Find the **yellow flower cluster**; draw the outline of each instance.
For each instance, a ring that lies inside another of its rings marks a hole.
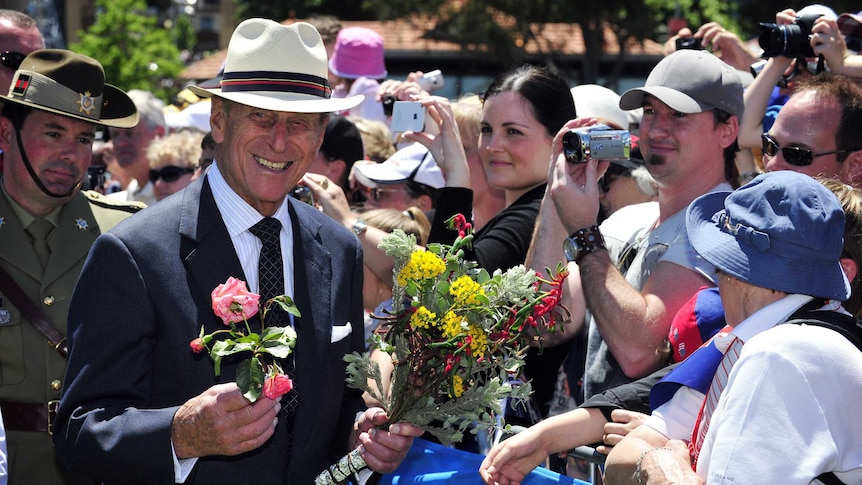
[[[423,250],[416,250],[411,253],[410,260],[400,272],[397,277],[398,284],[402,286],[406,286],[409,280],[420,280],[438,277],[445,269],[445,264],[441,258],[431,252]]]
[[[425,306],[420,306],[413,314],[410,319],[410,325],[414,328],[429,328],[435,324],[436,314],[427,309]]]
[[[471,325],[468,331],[468,335],[473,338],[470,345],[472,354],[476,359],[484,356],[488,347],[488,339],[486,334],[480,326]]]
[[[479,283],[475,282],[473,279],[466,275],[462,275],[453,282],[450,288],[450,294],[454,296],[456,301],[474,305],[479,304],[479,300],[477,299],[477,295],[485,295],[484,290]]]
[[[454,397],[460,397],[464,392],[463,380],[461,376],[455,375],[453,378],[453,387]]]
[[[461,324],[463,319],[452,311],[448,311],[443,318],[443,326],[442,331],[444,339],[450,339],[462,333],[462,329]]]

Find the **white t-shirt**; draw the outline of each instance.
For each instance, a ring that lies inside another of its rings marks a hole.
[[[711,484],[763,483],[788,485],[812,483],[813,478],[825,472],[841,470],[835,475],[846,484],[862,482],[862,353],[847,339],[833,330],[818,326],[789,324],[776,326],[755,336],[744,345],[739,359],[730,374],[727,389],[722,393],[703,444],[697,468],[697,473]]]
[[[720,397],[699,456],[697,473],[711,484],[799,484],[820,483],[813,478],[827,471],[844,470],[835,475],[846,483],[862,483],[862,419],[858,419],[862,392],[862,353],[844,337],[830,329],[804,325],[779,325],[811,298],[803,295],[790,295],[759,310],[732,331],[746,342],[729,378],[727,387]],[[666,403],[655,410],[645,424],[672,439],[688,440],[705,395],[684,386]],[[825,308],[836,309],[837,304],[832,302]]]

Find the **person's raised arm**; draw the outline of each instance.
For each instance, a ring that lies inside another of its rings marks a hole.
[[[579,271],[576,264],[567,262],[563,250],[563,242],[570,234],[562,222],[551,194],[555,187],[572,184],[576,185],[574,177],[583,176],[583,169],[577,165],[566,163],[561,151],[561,136],[571,129],[596,123],[595,118],[580,118],[567,123],[554,140],[554,150],[549,168],[548,183],[525,262],[525,266],[541,272],[546,268],[554,269],[559,263],[567,264],[569,275],[563,288],[563,295],[560,301],[570,312],[571,323],[560,332],[552,334],[542,333],[543,345],[554,346],[566,341],[583,329],[586,312],[586,304],[582,290]],[[595,211],[598,216],[598,199],[596,199]],[[558,168],[557,161],[563,165]],[[558,174],[558,169],[565,169]]]
[[[444,175],[446,187],[454,187],[471,188],[470,172],[459,130],[452,111],[449,101],[445,98],[437,96],[429,96],[416,98],[428,111],[428,115],[437,126],[440,133],[433,136],[423,132],[405,132],[404,138],[413,141],[418,142],[428,148]]]
[[[632,287],[616,267],[607,251],[601,250],[586,254],[578,264],[569,264],[572,272],[580,272],[580,289],[572,289],[576,299],[580,291],[610,350],[627,376],[634,378],[645,376],[660,367],[661,359],[655,350],[663,346],[673,316],[698,288],[710,284],[709,280],[695,271],[670,262],[662,261],[657,264],[640,292]],[[562,153],[562,137],[565,131],[561,129],[554,141],[554,174],[549,189],[558,214],[567,234],[596,225],[598,210],[598,179],[607,167],[607,162],[590,161],[570,167]],[[566,301],[574,314],[578,300]],[[567,123],[566,128],[578,126],[579,120]]]
[[[713,53],[723,61],[735,69],[747,72],[752,64],[758,60],[751,52],[742,40],[734,33],[726,29],[717,22],[710,22],[701,26],[693,35],[694,38],[700,38],[704,47],[709,47]]]
[[[844,40],[844,36],[840,31],[836,20],[825,17],[821,17],[815,21],[810,42],[814,53],[823,56],[830,70],[835,73],[857,78],[862,78],[862,55],[851,55]]]
[[[318,174],[306,173],[303,177],[301,183],[311,189],[315,200],[319,205],[322,211],[347,229],[351,229],[358,218],[352,211],[343,190],[335,183]],[[364,231],[357,235],[363,249],[364,264],[370,268],[378,278],[388,285],[393,285],[393,273],[394,261],[378,247],[383,238],[387,233],[375,227],[367,226]]]

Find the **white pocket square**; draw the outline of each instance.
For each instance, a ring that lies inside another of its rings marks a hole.
[[[337,342],[343,339],[352,333],[352,326],[350,322],[348,322],[344,325],[340,326],[333,326],[331,336],[331,343]]]

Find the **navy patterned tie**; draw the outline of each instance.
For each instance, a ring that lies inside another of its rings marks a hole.
[[[263,219],[248,230],[260,239],[263,245],[259,259],[259,291],[261,298],[261,305],[270,299],[284,294],[284,277],[282,256],[280,242],[281,223],[277,218],[268,217]],[[290,326],[289,314],[274,306],[267,311],[265,322],[266,326]],[[298,396],[296,391],[291,391],[285,395],[282,401],[288,417],[291,422],[298,405]],[[290,378],[294,380],[294,371],[293,354],[284,361],[284,371]]]

